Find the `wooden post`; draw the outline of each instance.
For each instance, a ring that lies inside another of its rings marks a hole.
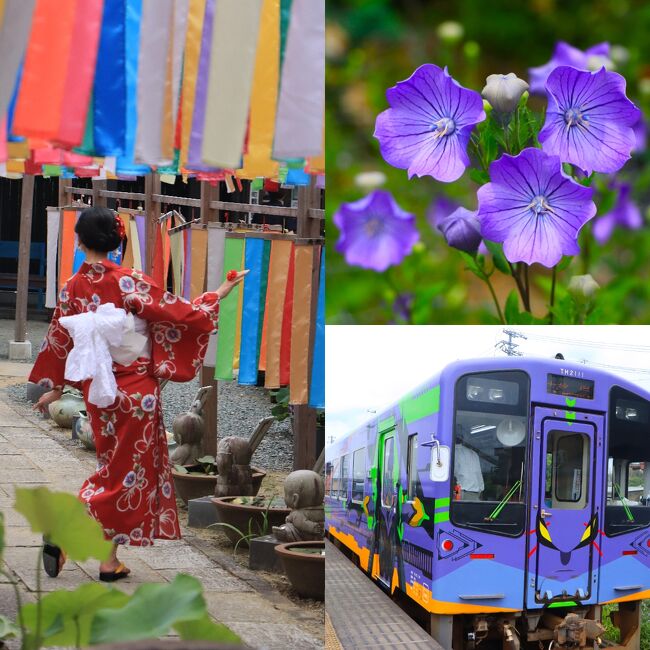
[[[94,179],[91,181],[92,185],[92,198],[93,206],[98,206],[107,207],[107,198],[100,195],[100,190],[107,190],[107,180],[103,179]]]
[[[58,202],[57,207],[61,208],[70,203],[72,201],[67,198],[65,190],[65,180],[62,176],[58,176]]]
[[[31,237],[34,184],[34,176],[30,174],[25,174],[22,181],[21,215],[20,220],[19,243],[17,278],[17,288],[15,330],[14,341],[19,342],[26,342],[26,336],[29,276]]]
[[[317,460],[317,415],[316,410],[308,405],[296,405],[293,409],[294,469],[311,469]],[[297,239],[320,237],[321,219],[311,218],[309,210],[313,208],[320,208],[320,191],[316,184],[316,180],[313,176],[309,186],[300,187],[298,191]],[[313,350],[315,332],[319,267],[317,261],[318,249],[314,247],[313,281],[312,286],[310,343],[309,350]],[[311,368],[312,362],[310,357],[308,367]]]
[[[152,271],[156,238],[156,234],[158,226],[158,219],[160,215],[160,205],[153,200],[153,194],[161,194],[161,185],[160,176],[155,173],[150,173],[145,176],[145,192],[144,209],[147,215],[146,234],[146,256],[145,273],[150,275]]]
[[[201,386],[214,386],[204,406],[205,435],[203,439],[203,454],[216,456],[218,441],[218,381],[214,379],[214,366],[204,365],[201,369]],[[201,181],[201,194],[200,217],[202,223],[218,221],[218,210],[210,208],[210,202],[219,200],[219,186],[213,186],[205,181]],[[208,361],[213,363],[212,359]]]

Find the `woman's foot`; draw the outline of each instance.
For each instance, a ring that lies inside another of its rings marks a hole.
[[[113,582],[128,577],[130,570],[121,562],[117,558],[113,558],[107,562],[100,564],[99,575],[100,580],[106,582]]]

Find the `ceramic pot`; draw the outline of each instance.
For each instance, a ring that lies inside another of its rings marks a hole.
[[[31,403],[36,403],[44,393],[49,391],[46,387],[29,381],[26,385],[25,390],[26,397]]]
[[[57,425],[63,428],[72,428],[72,418],[84,409],[85,405],[82,397],[77,393],[64,392],[62,397],[49,405],[49,412],[51,417]]]
[[[304,541],[281,544],[275,547],[275,553],[279,556],[286,574],[292,586],[301,597],[323,600],[325,587],[325,568],[324,541]]]
[[[80,411],[76,424],[76,436],[88,450],[96,450],[94,436],[86,411]]]
[[[172,468],[172,474],[174,481],[177,496],[187,505],[189,500],[213,495],[217,484],[217,475],[197,474],[184,474],[179,472]],[[254,495],[258,494],[263,478],[267,475],[264,471],[258,468],[252,467],[252,479]],[[190,471],[199,467],[195,466],[184,466]]]
[[[229,526],[222,526],[221,530],[225,533],[232,543],[247,547],[249,542],[241,537],[251,535],[260,536],[271,533],[272,527],[282,525],[291,511],[289,508],[269,508],[265,505],[259,506],[248,504],[234,503],[234,500],[245,498],[250,501],[251,497],[238,497],[230,496],[210,499],[217,510],[219,521]]]

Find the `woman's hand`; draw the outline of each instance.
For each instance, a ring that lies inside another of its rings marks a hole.
[[[224,281],[222,285],[217,289],[217,293],[220,299],[225,298],[237,284],[243,282],[245,276],[249,273],[249,269],[238,272],[236,276],[233,280],[228,280]]]
[[[58,389],[54,389],[43,394],[33,408],[45,414],[47,412],[49,404],[61,398],[63,390]]]

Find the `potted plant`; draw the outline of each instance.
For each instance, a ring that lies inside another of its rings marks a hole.
[[[275,547],[275,553],[279,556],[286,574],[292,586],[300,596],[320,600],[324,599],[325,581],[325,554],[324,541],[301,541],[282,544]]]
[[[288,387],[283,387],[277,390],[270,391],[270,395],[271,401],[274,405],[271,410],[271,413],[276,420],[280,422],[285,420],[290,417],[291,413],[289,402],[290,392]]]
[[[268,534],[273,526],[281,526],[291,511],[282,500],[276,496],[268,497],[259,496],[247,497],[230,496],[212,498],[211,500],[217,510],[219,521],[217,525],[222,526],[226,535],[237,548],[239,545],[248,546],[249,539]]]
[[[177,494],[187,506],[189,500],[214,494],[218,472],[214,456],[207,455],[198,459],[195,465],[174,465],[172,473]],[[267,474],[259,468],[252,467],[252,483],[255,496],[260,488],[262,480]]]

